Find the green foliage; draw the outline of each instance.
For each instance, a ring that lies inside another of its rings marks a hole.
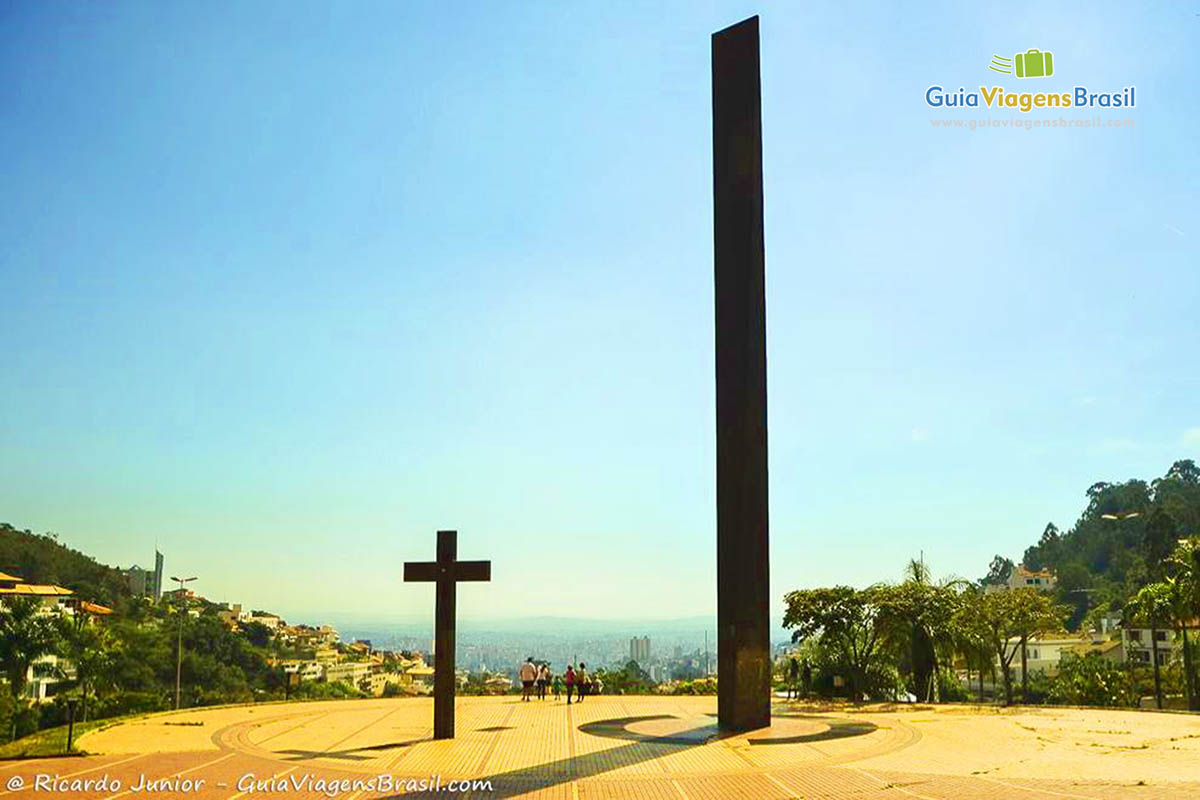
[[[309,681],[300,684],[292,693],[293,698],[308,700],[353,699],[367,697],[365,693],[347,683],[339,681],[329,682],[321,682]]]
[[[1177,460],[1163,476],[1150,482],[1134,479],[1123,482],[1096,482],[1086,492],[1088,504],[1072,528],[1064,533],[1049,525],[1037,544],[1025,550],[1023,561],[1029,569],[1048,568],[1058,575],[1057,599],[1074,607],[1067,624],[1072,630],[1082,623],[1091,608],[1118,609],[1145,584],[1161,579],[1169,556],[1179,540],[1200,535],[1200,470],[1192,460]]]
[[[717,679],[712,677],[682,681],[665,685],[668,689],[668,693],[672,695],[717,695]]]
[[[130,593],[125,576],[121,571],[99,563],[89,556],[61,544],[53,534],[36,534],[28,530],[20,530],[7,523],[0,523],[0,571],[15,573],[27,582],[43,584],[57,584],[73,590],[80,598],[112,607],[121,607],[130,601]]]
[[[55,618],[41,613],[42,606],[39,599],[27,597],[8,597],[0,602],[0,666],[8,683],[9,690],[14,698],[19,698],[25,687],[28,669],[40,657],[55,652],[58,644],[58,632]]]
[[[1000,555],[995,555],[991,562],[988,573],[980,582],[982,585],[1000,585],[1006,583],[1015,567],[1014,563],[1009,559]]]
[[[976,591],[965,593],[955,615],[956,626],[965,637],[982,644],[999,665],[1004,685],[1006,703],[1012,703],[1011,666],[1013,660],[1021,650],[1021,643],[1036,635],[1059,630],[1066,610],[1053,604],[1048,596],[1033,589],[1019,588],[995,592]]]
[[[956,674],[951,670],[942,669],[937,672],[938,698],[941,702],[965,702],[971,699],[970,693],[959,680]]]
[[[1127,706],[1136,705],[1137,699],[1128,669],[1095,653],[1090,653],[1084,656],[1066,655],[1060,663],[1057,675],[1049,681],[1048,702],[1060,704],[1100,706]]]
[[[603,683],[605,694],[645,694],[654,692],[656,684],[645,671],[634,660],[630,660],[625,666],[619,669],[601,669],[596,674]]]

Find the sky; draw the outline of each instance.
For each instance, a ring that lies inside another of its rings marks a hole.
[[[715,542],[710,33],[755,13],[761,14],[770,435],[771,593],[777,622],[787,589],[899,579],[905,561],[923,554],[935,575],[982,576],[996,552],[1017,559],[1048,522],[1071,526],[1093,481],[1159,477],[1175,459],[1200,457],[1197,351],[1200,16],[1195,4],[1074,4],[524,3],[8,3],[0,9],[0,362],[0,521],[47,532],[111,565],[151,564],[158,545],[170,575],[196,575],[199,593],[317,623],[323,614],[431,615],[432,587],[401,583],[403,561],[432,559],[437,528],[458,529],[460,558],[493,560],[493,582],[459,587],[459,614],[468,618],[543,616],[657,619],[715,613]],[[924,100],[930,85],[1022,91],[1137,90],[1136,108],[1061,111],[1062,118],[1133,120],[1130,128],[940,128],[940,119],[1056,119],[1059,110],[931,109]],[[1056,75],[1035,81],[988,71],[988,60],[1033,48],[1053,52]]]

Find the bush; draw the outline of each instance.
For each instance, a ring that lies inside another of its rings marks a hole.
[[[327,682],[318,682],[311,681],[301,683],[292,693],[292,698],[312,700],[337,699],[354,699],[366,697],[365,693],[355,687],[341,681]]]
[[[1067,655],[1063,658],[1057,675],[1050,682],[1047,700],[1052,703],[1076,705],[1112,706],[1136,706],[1136,695],[1128,672],[1122,666],[1095,653],[1090,653],[1084,656]]]
[[[715,695],[717,691],[717,679],[713,677],[682,681],[676,683],[663,685],[667,693],[673,695]]]
[[[38,708],[26,702],[15,700],[9,691],[7,686],[0,686],[0,741],[8,742],[38,731],[40,716]]]
[[[941,702],[965,702],[971,699],[970,694],[953,670],[944,669],[939,671],[938,678],[938,697]]]

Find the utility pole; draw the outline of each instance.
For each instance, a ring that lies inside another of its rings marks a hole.
[[[171,580],[179,583],[179,591],[177,597],[181,603],[177,639],[177,660],[174,707],[177,711],[180,707],[181,692],[182,637],[184,616],[186,612],[185,583],[197,580],[195,576],[184,578],[172,576]]]

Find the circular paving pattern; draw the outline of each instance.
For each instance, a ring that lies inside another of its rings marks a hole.
[[[594,736],[663,745],[696,746],[722,739],[743,738],[748,745],[791,744],[822,741],[864,735],[878,730],[878,726],[870,721],[811,715],[778,715],[772,718],[771,727],[747,733],[733,734],[721,732],[709,713],[695,718],[669,714],[658,714],[602,720],[581,725],[577,730]]]
[[[1200,716],[1097,709],[1002,709],[975,706],[809,707],[776,703],[770,728],[737,735],[722,735],[714,725],[715,697],[599,696],[571,706],[553,701],[525,703],[510,697],[459,698],[456,740],[431,740],[432,702],[424,698],[336,701],[218,708],[151,715],[85,734],[79,745],[94,756],[0,764],[6,775],[25,778],[27,789],[3,792],[4,800],[33,797],[28,780],[40,770],[81,779],[106,775],[132,786],[138,779],[202,778],[209,783],[190,800],[246,800],[238,782],[248,773],[258,778],[360,780],[373,776],[491,780],[494,790],[469,794],[475,798],[537,797],[570,800],[655,797],[688,800],[732,798],[894,799],[902,796],[938,800],[985,797],[1068,797],[1077,800],[1144,800],[1200,796]],[[77,800],[133,800],[128,791],[81,794]],[[352,800],[391,795],[355,790],[337,795]],[[407,791],[404,796],[447,796]]]

